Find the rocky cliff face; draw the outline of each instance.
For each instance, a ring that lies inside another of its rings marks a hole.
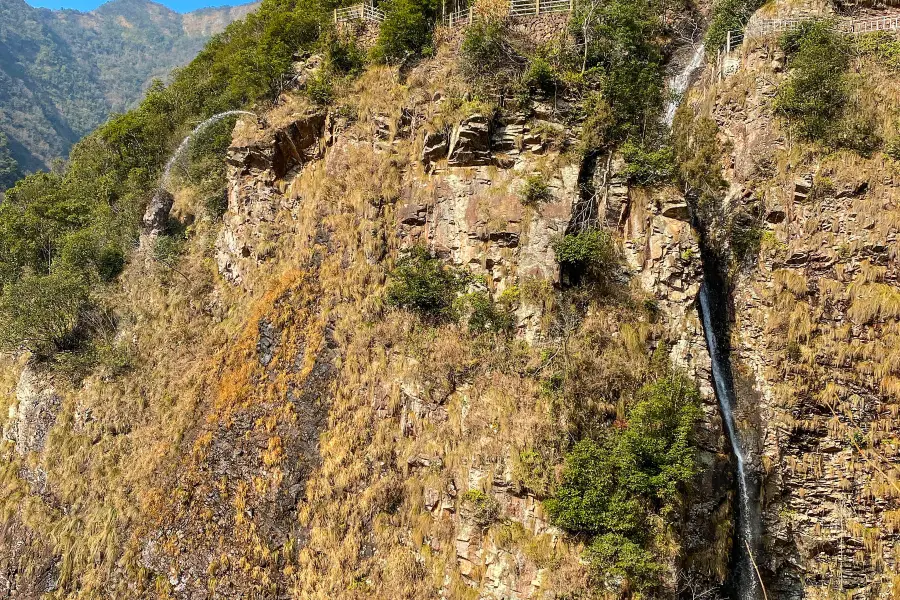
[[[622,156],[614,152],[585,158],[570,152],[577,124],[563,102],[541,98],[512,110],[472,100],[452,58],[452,49],[407,71],[372,67],[327,110],[287,92],[263,119],[238,122],[228,154],[228,209],[220,226],[198,220],[176,267],[136,261],[122,279],[116,338],[133,353],[125,376],[91,375],[77,387],[56,382],[33,367],[9,366],[17,381],[0,380],[9,462],[0,475],[12,501],[2,503],[9,524],[0,533],[0,591],[13,598],[74,589],[86,596],[196,599],[226,597],[526,599],[596,597],[580,541],[552,526],[542,504],[562,462],[557,403],[545,388],[554,355],[579,364],[575,394],[590,416],[615,423],[621,396],[641,387],[653,360],[671,364],[698,381],[703,396],[699,477],[671,539],[679,545],[662,578],[671,594],[709,594],[727,579],[733,540],[734,470],[711,380],[711,365],[696,304],[704,268],[687,201],[678,188],[629,185]],[[738,395],[738,424],[762,492],[764,543],[758,561],[771,598],[825,598],[837,590],[868,598],[891,598],[895,588],[897,526],[894,409],[899,388],[896,165],[880,155],[825,154],[795,145],[773,117],[771,99],[786,67],[774,44],[748,43],[735,72],[722,81],[710,73],[688,102],[687,110],[715,118],[726,155],[721,168],[730,186],[723,212],[748,214],[757,225],[760,253],[731,274],[731,343]],[[516,331],[510,340],[474,336],[461,324],[428,325],[384,305],[385,283],[399,256],[416,245],[473,274],[470,290],[509,300]],[[601,299],[572,317],[552,242],[587,220],[611,233],[622,256]],[[147,237],[160,234],[174,200],[159,196],[144,217]],[[539,202],[527,202],[523,191],[535,174],[549,185]],[[298,66],[298,76],[320,62],[313,58]]]
[[[287,255],[325,276],[331,268],[350,269],[334,283],[322,283],[320,305],[346,302],[337,297],[358,294],[349,282],[375,269],[393,252],[423,244],[445,259],[472,271],[493,296],[534,283],[559,284],[559,270],[550,242],[567,231],[583,203],[582,172],[586,167],[561,151],[572,141],[553,106],[537,103],[531,111],[490,113],[454,100],[452,86],[432,84],[400,91],[387,70],[366,76],[359,115],[348,119],[345,108],[326,114],[287,102],[266,129],[250,123],[239,124],[230,154],[229,209],[217,243],[217,264],[227,280],[251,290]],[[464,368],[473,351],[450,347],[453,337],[414,349],[403,342],[389,348],[376,341],[377,363],[367,370],[389,374],[369,381],[362,404],[356,405],[393,457],[353,487],[374,485],[373,476],[408,490],[401,503],[416,519],[413,531],[400,531],[400,547],[413,551],[418,563],[442,573],[434,593],[471,589],[482,598],[545,598],[585,585],[585,573],[563,533],[547,523],[539,491],[522,485],[516,454],[533,443],[541,404],[534,405],[533,382],[496,368],[492,359]],[[635,293],[654,299],[657,322],[643,324],[643,343],[665,346],[675,364],[704,382],[705,408],[702,501],[693,506],[686,540],[699,571],[716,580],[724,577],[727,564],[730,471],[718,411],[709,380],[709,358],[694,304],[701,276],[698,242],[688,222],[687,206],[677,190],[628,189],[619,156],[602,156],[593,174],[601,223],[620,235],[625,261],[620,280]],[[535,344],[550,335],[541,302],[523,299],[516,310],[520,335]],[[467,490],[486,490],[504,527],[489,527],[466,509]],[[268,319],[260,321],[256,343],[268,365],[284,333]],[[522,191],[530,175],[539,174],[549,183],[549,198],[535,207],[523,204]],[[358,560],[399,549],[361,530]],[[636,330],[599,313],[614,340]],[[358,362],[356,343],[337,341],[335,352],[347,361]],[[426,71],[409,75],[410,81],[454,81],[450,76]],[[199,569],[179,589],[197,592],[203,585]],[[323,471],[312,477],[326,487],[334,487],[336,474]],[[333,415],[321,435],[329,438],[342,419]],[[312,531],[319,516],[306,512]],[[320,564],[317,568],[332,573],[336,565]],[[340,500],[340,510],[360,510]],[[359,297],[364,315],[370,302]]]
[[[734,276],[732,342],[739,386],[740,425],[757,471],[761,473],[765,547],[759,564],[766,575],[770,598],[825,598],[838,591],[858,597],[889,598],[896,593],[896,511],[895,424],[896,330],[898,201],[897,164],[879,153],[867,159],[849,151],[826,153],[793,140],[772,112],[772,99],[785,74],[784,57],[774,40],[752,40],[743,47],[739,68],[722,81],[705,86],[693,106],[697,114],[708,110],[720,126],[720,140],[729,147],[724,166],[730,188],[725,210],[750,212],[759,221],[760,256]],[[876,91],[868,86],[884,77],[878,65],[863,61],[856,65],[863,85],[889,106],[893,83]]]

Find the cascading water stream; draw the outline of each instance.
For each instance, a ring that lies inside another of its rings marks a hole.
[[[169,186],[172,168],[187,150],[190,144],[191,140],[204,130],[214,124],[230,116],[247,115],[257,117],[256,113],[240,110],[232,110],[217,114],[209,118],[195,127],[191,133],[186,136],[172,155],[166,164],[163,173],[160,184],[160,188],[164,189]]]
[[[747,471],[746,457],[741,444],[734,414],[736,400],[728,348],[725,306],[725,287],[715,255],[705,244],[703,226],[692,213],[693,226],[701,233],[701,248],[704,265],[704,280],[699,292],[699,309],[712,366],[713,385],[720,405],[723,423],[735,458],[738,501],[735,511],[735,532],[732,556],[733,569],[731,585],[736,600],[760,600],[762,590],[753,559],[759,547],[760,530],[755,490]],[[699,70],[705,65],[705,47],[701,42],[691,47],[691,55],[680,70],[670,78],[667,85],[670,99],[663,116],[663,122],[668,127],[672,126],[677,109]]]
[[[663,120],[666,126],[672,126],[677,109],[684,95],[687,91],[692,81],[695,74],[704,66],[705,48],[704,43],[698,43],[693,48],[691,56],[689,60],[680,71],[671,78],[668,83],[668,89],[670,98],[663,116]]]
[[[717,328],[713,318],[717,310],[707,277],[698,294],[700,311],[705,336],[711,361],[712,375],[715,391],[721,407],[722,418],[736,461],[736,473],[739,502],[735,512],[734,574],[733,581],[736,594],[739,600],[757,600],[760,596],[760,587],[751,553],[756,551],[759,546],[758,517],[747,473],[745,456],[735,422],[734,415],[735,396],[730,363],[723,355],[717,333]]]

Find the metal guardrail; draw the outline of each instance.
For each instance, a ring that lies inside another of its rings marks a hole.
[[[746,38],[755,37],[797,30],[805,24],[819,19],[819,17],[809,17],[807,18],[763,19],[755,21],[743,31],[728,31],[724,46],[720,50],[720,56],[726,55],[741,46]],[[834,27],[838,32],[849,35],[862,34],[883,31],[896,32],[900,31],[900,14],[861,18],[847,18],[833,19]]]
[[[510,0],[507,15],[516,17],[523,16],[531,16],[550,13],[569,12],[574,10],[574,0]],[[451,28],[468,24],[479,17],[472,7],[445,14],[442,20],[442,24]]]
[[[334,10],[334,23],[360,20],[382,22],[385,20],[385,13],[381,10],[375,7],[371,2],[362,3]]]
[[[574,0],[510,0],[510,7],[509,14],[512,16],[519,16],[534,15],[558,12],[568,12],[574,10]]]
[[[853,18],[841,18],[833,20],[835,28],[839,32],[847,34],[856,34],[883,31],[900,31],[900,14],[875,17]],[[815,17],[803,18],[771,19],[754,21],[744,34],[749,37],[791,31],[799,28],[805,23],[816,20]]]

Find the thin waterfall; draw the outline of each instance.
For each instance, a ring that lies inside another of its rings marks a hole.
[[[187,150],[190,144],[191,140],[208,127],[230,116],[243,115],[247,115],[257,117],[256,113],[240,110],[231,110],[214,115],[198,125],[192,132],[185,137],[168,161],[165,166],[161,180],[160,187],[164,189],[168,187],[170,182],[172,168]]]
[[[666,126],[672,126],[676,112],[696,73],[704,66],[705,47],[702,42],[694,46],[690,58],[683,68],[670,79],[667,85],[669,93],[669,100],[664,113],[663,120]]]
[[[734,416],[735,395],[730,362],[722,351],[723,346],[719,338],[720,330],[714,322],[714,316],[720,313],[724,307],[716,305],[723,300],[713,298],[717,294],[710,289],[710,278],[706,276],[698,295],[700,313],[711,362],[713,384],[721,408],[722,418],[736,462],[736,471],[738,502],[735,512],[735,534],[733,550],[733,584],[736,597],[740,600],[757,600],[760,596],[760,587],[752,554],[759,549],[759,523],[753,491],[749,483],[745,456],[741,443]],[[716,290],[721,294],[725,290]]]

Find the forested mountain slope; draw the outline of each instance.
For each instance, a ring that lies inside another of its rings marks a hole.
[[[140,99],[153,78],[165,79],[174,67],[186,64],[200,51],[210,36],[223,30],[227,24],[246,15],[255,5],[232,8],[208,9],[183,15],[174,12],[161,5],[142,0],[116,0],[88,13],[69,10],[55,11],[33,8],[21,0],[1,0],[0,5],[0,130],[7,138],[6,146],[23,171],[49,167],[53,159],[66,157],[70,146],[106,120],[111,113],[124,111]],[[0,186],[8,187],[9,179],[0,170]]]

